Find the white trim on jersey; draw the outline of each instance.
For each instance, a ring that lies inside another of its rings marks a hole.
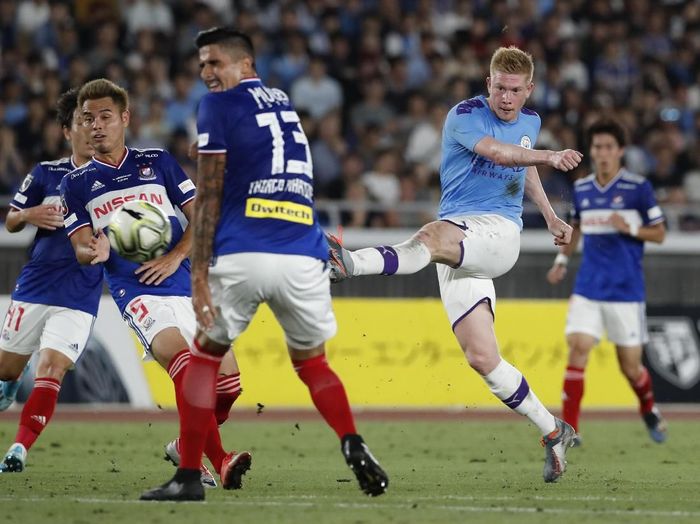
[[[637,210],[633,209],[594,209],[590,210],[585,210],[581,211],[579,221],[582,234],[619,234],[618,230],[612,226],[610,218],[613,213],[617,213],[632,227],[636,226],[641,227],[643,224],[642,218]]]
[[[98,160],[97,158],[93,156],[92,159],[95,162],[101,165],[114,169],[121,169],[122,166],[126,160],[129,156],[130,150],[129,148],[125,146],[126,151],[122,159],[118,165],[114,165],[109,163]]]
[[[71,231],[67,233],[67,237],[69,238],[79,230],[85,227],[91,227],[91,224],[89,223],[85,223],[80,225]]]
[[[225,153],[228,151],[224,149],[222,150],[203,150],[199,149],[198,152],[202,154],[220,154]]]

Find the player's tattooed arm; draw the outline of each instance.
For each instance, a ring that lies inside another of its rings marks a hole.
[[[193,241],[191,261],[192,287],[192,295],[193,305],[199,324],[206,328],[212,325],[215,312],[208,284],[208,268],[213,252],[214,235],[219,221],[223,191],[224,173],[226,161],[226,154],[198,154],[197,183],[197,195],[194,212],[193,228]]]

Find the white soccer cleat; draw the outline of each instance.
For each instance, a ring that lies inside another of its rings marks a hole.
[[[179,467],[180,461],[179,442],[179,438],[178,438],[168,443],[165,447],[165,455],[164,459],[172,463],[175,467]],[[208,468],[203,463],[200,467],[201,475],[201,482],[204,487],[209,488],[217,488],[217,483],[214,477]]]
[[[9,449],[0,465],[0,473],[19,472],[23,471],[26,463],[27,451],[24,445],[20,443],[14,443]]]

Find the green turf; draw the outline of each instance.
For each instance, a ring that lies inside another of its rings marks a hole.
[[[650,442],[639,421],[585,422],[585,447],[569,451],[569,469],[559,484],[545,485],[541,477],[543,452],[538,443],[535,429],[516,417],[512,422],[429,422],[361,423],[365,438],[392,478],[389,493],[374,500],[363,496],[342,459],[336,439],[323,424],[300,422],[298,430],[293,422],[229,422],[224,428],[224,441],[253,451],[253,465],[241,491],[207,490],[206,504],[138,503],[139,493],[168,479],[174,469],[161,459],[161,446],[175,434],[176,425],[163,423],[53,423],[30,452],[27,470],[19,474],[0,474],[0,510],[3,524],[33,522],[206,524],[220,522],[237,523],[310,522],[327,523],[476,522],[483,523],[616,522],[643,523],[700,521],[700,453],[697,449],[699,423],[673,421],[669,442],[663,446]],[[0,446],[4,449],[14,436],[15,424],[0,423]]]

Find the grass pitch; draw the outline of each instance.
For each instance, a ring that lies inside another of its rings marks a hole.
[[[559,484],[542,483],[543,452],[535,429],[517,416],[510,421],[438,422],[361,422],[360,428],[366,440],[391,477],[389,493],[373,500],[364,496],[343,460],[335,436],[323,424],[315,422],[267,422],[261,417],[259,422],[228,422],[222,431],[226,445],[253,451],[253,465],[240,491],[207,490],[205,503],[150,503],[137,501],[142,491],[168,480],[174,469],[162,459],[162,446],[176,434],[176,424],[167,422],[149,423],[53,422],[30,452],[26,470],[19,474],[0,474],[0,502],[3,523],[47,522],[96,523],[246,523],[304,522],[311,523],[419,523],[472,521],[482,523],[617,522],[621,523],[700,522],[700,453],[698,449],[699,422],[672,420],[669,441],[662,446],[650,442],[640,421],[585,422],[584,447],[569,451],[569,469]],[[0,446],[4,452],[14,438],[15,423],[0,422]]]

